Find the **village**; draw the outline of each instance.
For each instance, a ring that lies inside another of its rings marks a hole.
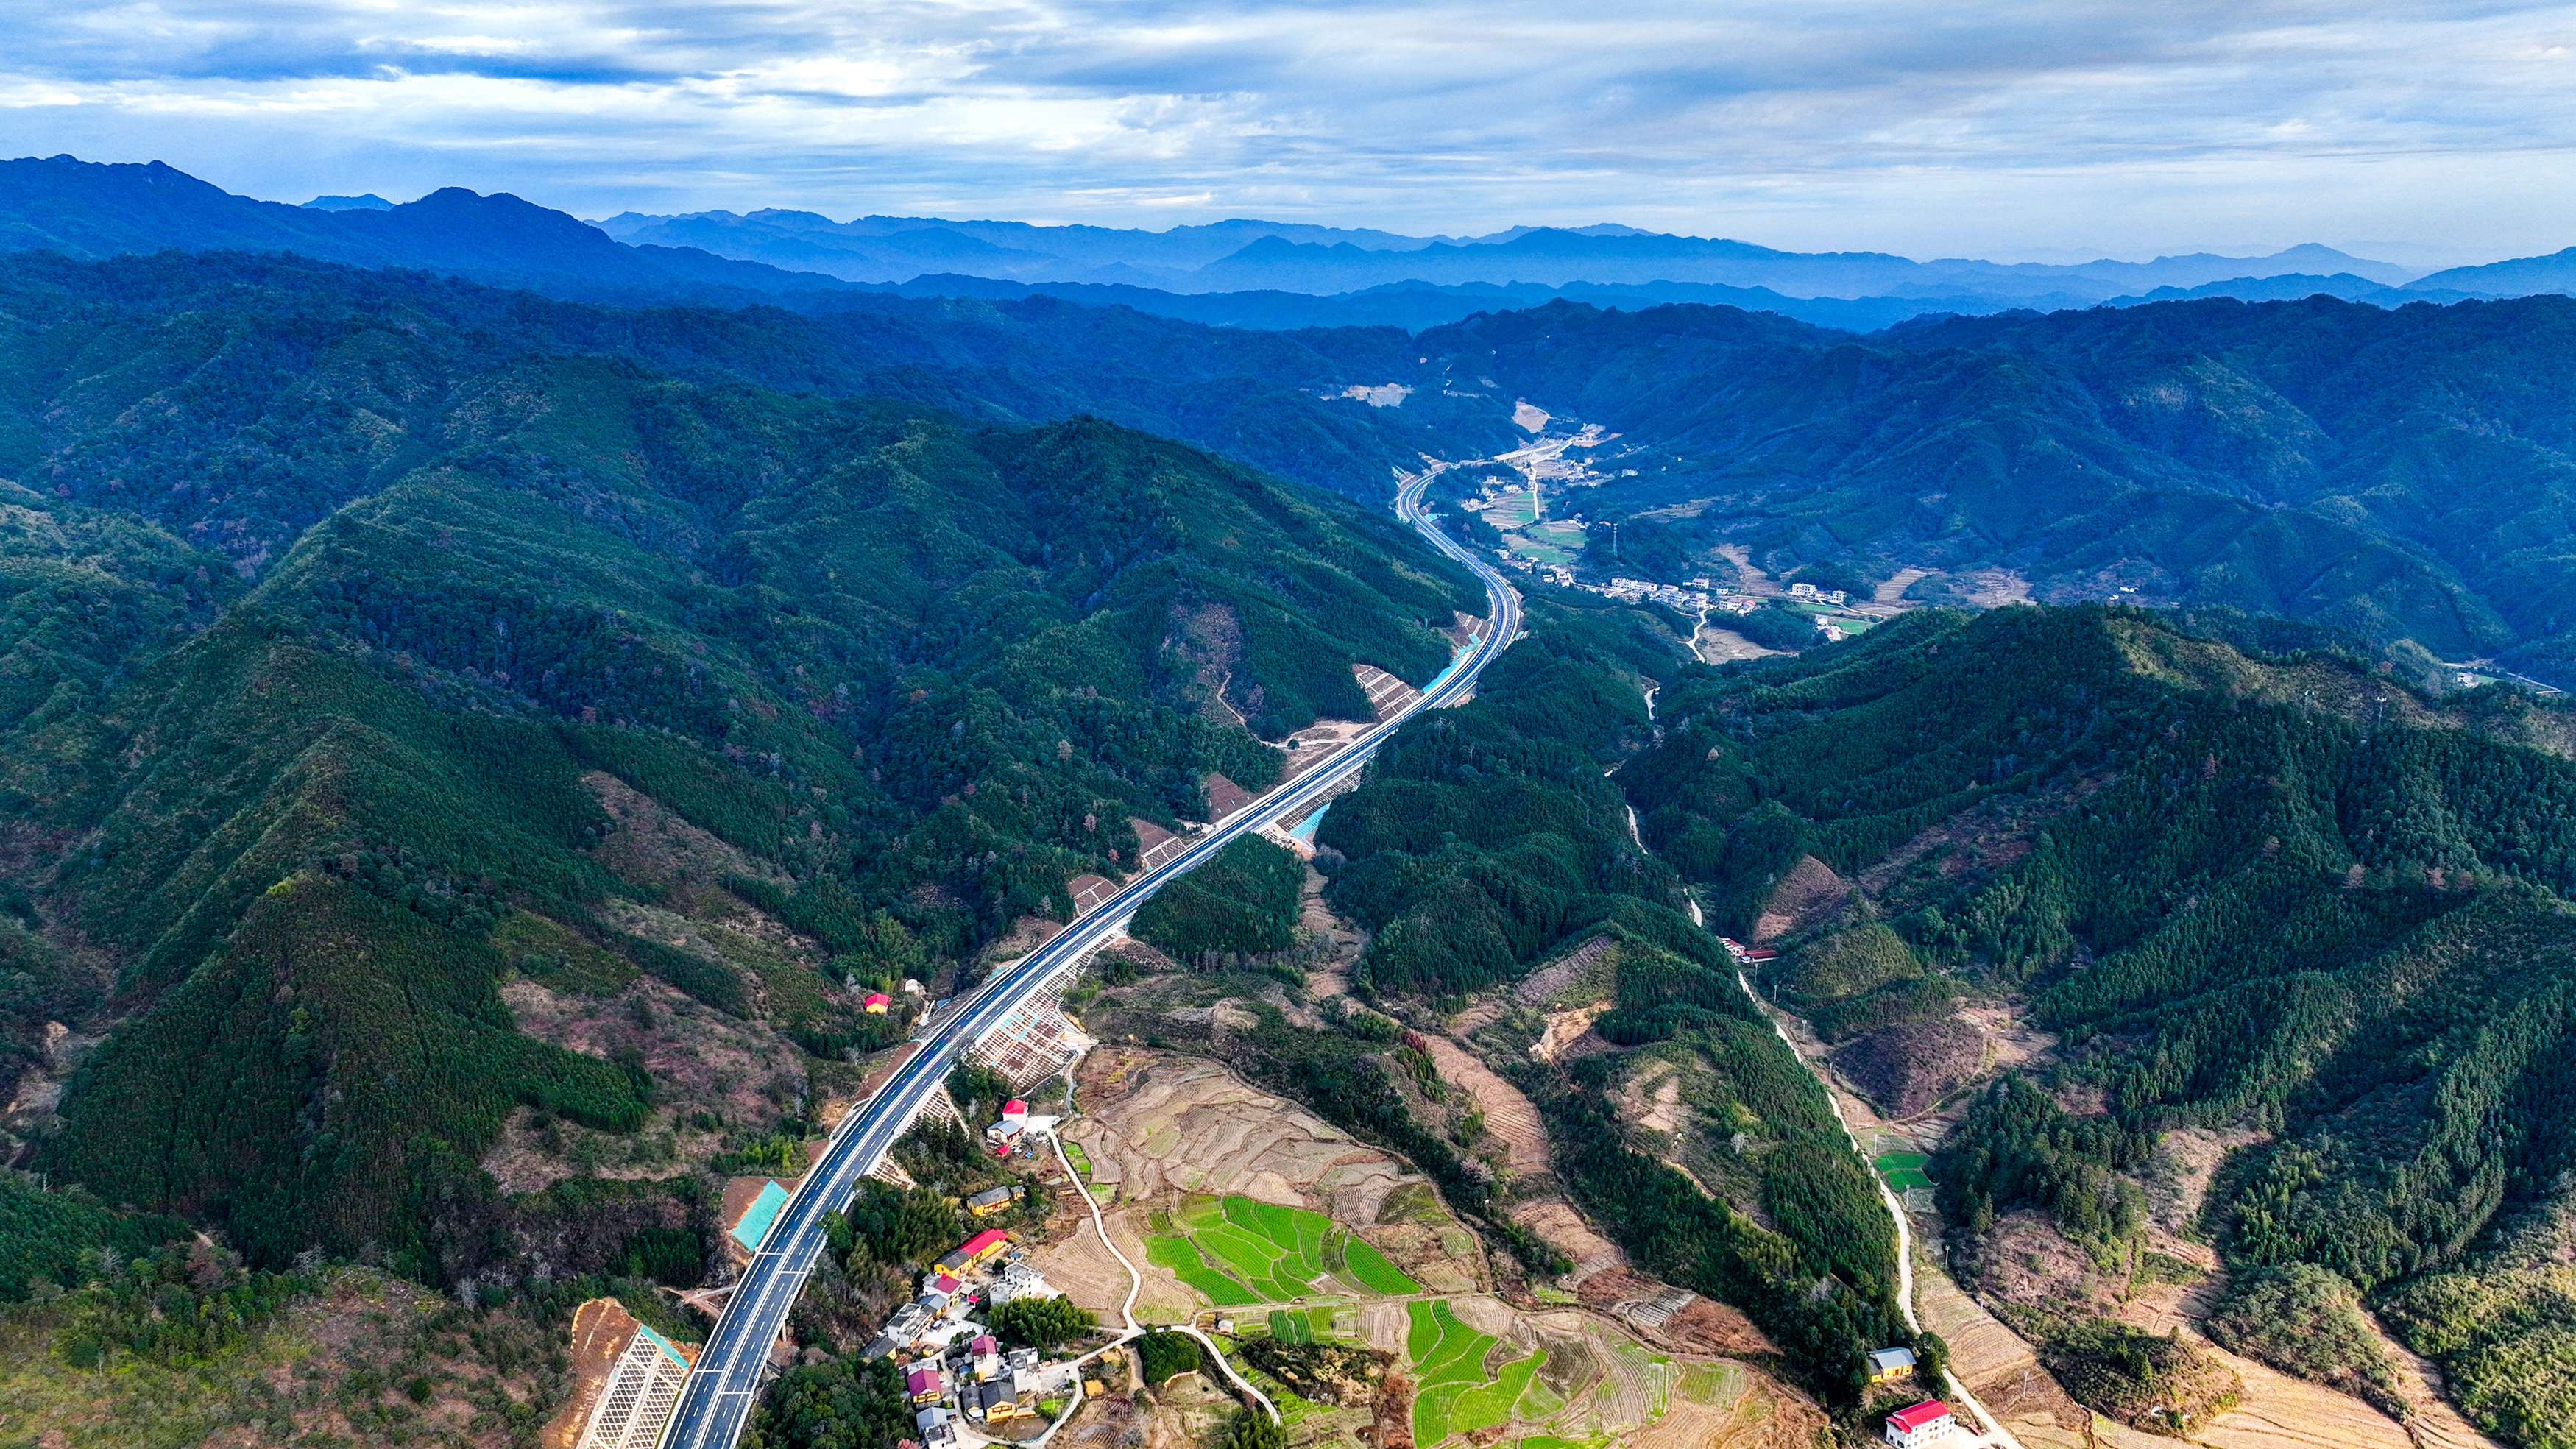
[[[1503,538],[1494,551],[1497,563],[1542,585],[1588,593],[1623,603],[1657,605],[1707,622],[1716,616],[1744,616],[1774,602],[1811,614],[1825,642],[1838,642],[1872,626],[1883,609],[1862,613],[1848,591],[1795,580],[1776,588],[1739,565],[1737,582],[1723,583],[1706,574],[1671,583],[1616,574],[1604,579],[1579,574],[1575,566],[1589,536],[1589,525],[1580,512],[1550,519],[1547,490],[1600,485],[1604,477],[1561,456],[1565,446],[1595,446],[1608,440],[1595,425],[1571,438],[1554,439],[1477,463],[1511,466],[1523,475],[1517,480],[1488,479],[1462,506],[1479,516]]]

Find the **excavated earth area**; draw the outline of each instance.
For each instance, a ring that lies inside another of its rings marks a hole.
[[[1317,1208],[1346,1223],[1371,1223],[1396,1184],[1419,1176],[1292,1103],[1253,1088],[1217,1062],[1147,1049],[1114,1047],[1093,1052],[1083,1063],[1077,1099],[1085,1112],[1063,1134],[1089,1156],[1094,1189],[1114,1189],[1121,1202],[1156,1201],[1176,1193],[1243,1194],[1262,1201]]]

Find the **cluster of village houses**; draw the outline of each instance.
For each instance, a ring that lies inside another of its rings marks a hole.
[[[1005,1350],[978,1315],[1020,1298],[1058,1296],[998,1229],[987,1229],[942,1257],[924,1278],[921,1295],[896,1313],[865,1355],[904,1359],[906,1391],[916,1411],[916,1439],[931,1449],[956,1442],[961,1425],[989,1428],[1037,1411],[1037,1402],[1080,1390],[1092,1396],[1102,1391],[1098,1379],[1082,1384],[1077,1363],[1043,1361],[1037,1348]]]
[[[986,1323],[993,1309],[1020,1299],[1059,1296],[1000,1229],[985,1229],[938,1259],[922,1277],[919,1294],[896,1311],[862,1357],[894,1359],[906,1369],[906,1390],[916,1412],[916,1440],[927,1449],[956,1444],[961,1429],[987,1429],[1038,1411],[1037,1402],[1078,1391],[1092,1397],[1103,1391],[1098,1378],[1083,1382],[1078,1361],[1044,1361],[1036,1348],[1004,1350]],[[985,1139],[1001,1156],[1031,1146],[1053,1128],[1057,1118],[1031,1115],[1024,1100],[1006,1102],[1001,1120],[986,1129]],[[986,1218],[1011,1206],[1023,1189],[998,1185],[965,1198],[969,1213]]]
[[[1604,583],[1580,583],[1569,568],[1543,563],[1510,550],[1501,550],[1500,560],[1504,565],[1535,576],[1539,581],[1559,587],[1571,588],[1628,603],[1651,602],[1684,612],[1705,611],[1743,615],[1762,607],[1762,597],[1714,585],[1709,578],[1694,578],[1678,586],[1616,575]],[[1819,589],[1813,585],[1793,582],[1786,593],[1794,601],[1836,606],[1848,605],[1848,591]]]

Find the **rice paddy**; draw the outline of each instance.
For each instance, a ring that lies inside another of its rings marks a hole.
[[[1929,1157],[1922,1153],[1890,1152],[1877,1156],[1873,1165],[1891,1187],[1899,1191],[1917,1187],[1930,1188],[1934,1185],[1924,1169]]]
[[[1483,1365],[1499,1340],[1462,1323],[1446,1301],[1408,1303],[1407,1353],[1416,1368],[1417,1386],[1412,1416],[1416,1443],[1426,1449],[1455,1434],[1468,1434],[1505,1423],[1546,1357],[1537,1351],[1505,1363],[1490,1380]]]
[[[1353,1285],[1368,1293],[1393,1295],[1420,1292],[1420,1287],[1372,1246],[1338,1228],[1322,1214],[1305,1209],[1260,1202],[1240,1194],[1223,1197],[1193,1197],[1168,1219],[1158,1219],[1157,1226],[1171,1229],[1150,1237],[1147,1257],[1219,1305],[1296,1301],[1323,1292],[1348,1291]]]

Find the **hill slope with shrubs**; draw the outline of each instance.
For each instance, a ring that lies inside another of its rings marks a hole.
[[[13,366],[49,371],[58,403],[14,441],[23,477],[109,476],[107,487],[7,488],[11,712],[2,720],[10,924],[12,1076],[41,1057],[43,1021],[105,1032],[19,1155],[105,1197],[217,1223],[255,1264],[373,1247],[433,1283],[508,1271],[507,1206],[484,1164],[515,1110],[608,1140],[671,1132],[681,1114],[642,1056],[549,1044],[517,1030],[516,978],[577,999],[661,981],[687,1009],[781,1033],[829,1067],[901,1028],[858,1011],[860,992],[959,969],[1025,915],[1069,912],[1068,877],[1134,869],[1132,818],[1199,817],[1209,771],[1257,788],[1279,773],[1274,739],[1323,715],[1367,716],[1354,662],[1424,682],[1448,662],[1458,610],[1483,608],[1474,581],[1383,520],[1194,450],[1090,419],[1021,428],[972,423],[921,407],[682,382],[612,358],[513,356],[481,368],[455,335],[351,324],[284,364],[283,343],[171,320],[171,335],[97,374],[106,335],[69,322],[15,333]],[[685,884],[632,866],[638,812],[659,813],[649,838],[730,862]],[[218,553],[201,503],[294,530],[276,558]]]
[[[2344,658],[2244,655],[2142,611],[2086,607],[1913,615],[1856,641],[1769,666],[1687,670],[1664,691],[1662,744],[1617,775],[1667,859],[1705,890],[1729,928],[1783,933],[1773,991],[1824,1022],[1835,1012],[1873,1032],[1951,1019],[1962,996],[2008,1003],[2064,1040],[2039,1069],[1978,1090],[1934,1167],[1945,1215],[1964,1228],[1961,1270],[1975,1284],[1989,1266],[1981,1245],[2007,1220],[2036,1214],[2098,1263],[2136,1262],[2150,1241],[2143,1176],[2167,1134],[2186,1128],[2259,1133],[2221,1167],[2198,1221],[2228,1264],[2254,1271],[2301,1264],[2339,1276],[2369,1302],[2424,1304],[2421,1323],[2444,1322],[2425,1283],[2476,1284],[2501,1229],[2561,1200],[2575,1140],[2566,1088],[2576,937],[2576,776],[2560,708],[2496,689],[2435,704]],[[2553,1443],[2526,1364],[2555,1356],[2564,1318],[2526,1309],[2464,1328],[2410,1329],[2485,1428],[2535,1444]],[[1998,1305],[2041,1336],[2095,1332],[2034,1300]],[[1840,878],[1840,893],[1788,902],[1782,882]],[[2336,1382],[2370,1384],[2379,1370],[2362,1360],[2316,1370]],[[2495,1409],[2498,1378],[2512,1379],[2517,1408]]]

